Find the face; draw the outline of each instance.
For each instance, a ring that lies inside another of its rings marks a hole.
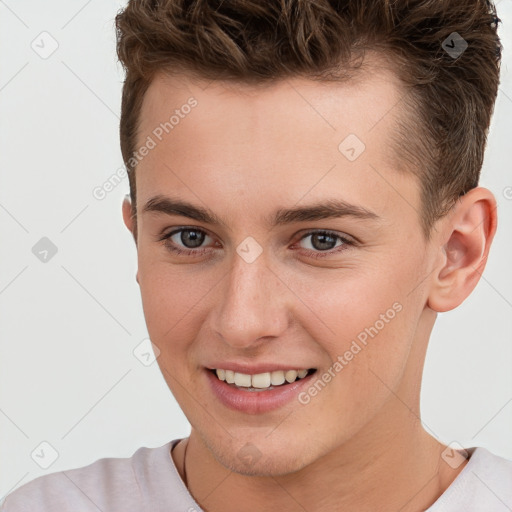
[[[419,183],[394,169],[388,139],[396,120],[396,106],[403,94],[392,72],[374,65],[371,73],[348,83],[327,84],[297,78],[258,88],[217,82],[195,82],[185,77],[156,77],[145,95],[139,135],[140,160],[136,169],[138,275],[148,333],[160,353],[157,360],[167,383],[197,435],[224,466],[244,474],[275,475],[299,470],[335,449],[377,433],[385,418],[390,419],[391,395],[417,389],[423,362],[410,356],[426,343],[431,325],[425,321],[429,269],[433,256],[421,233]],[[282,380],[280,370],[316,369],[302,379],[261,391],[238,390],[237,384],[265,385],[267,375],[251,380],[235,375],[235,385],[220,381],[211,369],[217,368],[250,375],[270,373],[275,382]],[[131,230],[129,203],[124,205],[125,222]]]

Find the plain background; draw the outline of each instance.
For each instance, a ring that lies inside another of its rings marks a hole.
[[[189,434],[189,424],[165,384],[156,362],[146,367],[132,352],[147,336],[136,275],[136,248],[120,217],[123,197],[129,190],[126,178],[101,201],[92,192],[122,168],[118,134],[119,112],[123,71],[115,56],[114,15],[125,2],[110,0],[18,0],[0,0],[0,236],[0,497],[42,474],[83,466],[103,457],[130,457],[139,446],[154,447]],[[480,183],[494,193],[498,202],[499,225],[486,270],[472,295],[456,310],[438,315],[427,356],[422,397],[422,414],[425,425],[444,443],[457,442],[465,447],[482,446],[512,460],[512,188],[511,156],[512,104],[512,2],[506,0],[496,3],[502,22],[500,34],[504,48],[501,83]],[[44,264],[31,250],[45,236],[57,247],[57,253]],[[44,59],[37,52],[50,51],[57,42],[58,49]]]

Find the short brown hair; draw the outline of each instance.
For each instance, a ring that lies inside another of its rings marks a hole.
[[[490,122],[498,90],[502,47],[497,32],[499,20],[494,4],[487,0],[130,0],[126,8],[116,16],[117,54],[126,71],[122,95],[120,130],[121,151],[128,171],[131,197],[135,215],[136,196],[134,154],[136,149],[140,113],[144,95],[156,72],[172,74],[183,72],[209,80],[228,80],[244,84],[260,84],[297,76],[324,81],[346,79],[348,72],[361,66],[365,51],[377,51],[390,60],[405,89],[395,133],[391,135],[397,168],[415,174],[421,186],[421,222],[425,237],[429,240],[433,224],[450,210],[459,197],[478,185]],[[465,49],[459,56],[448,52],[455,45],[453,37],[460,37]]]

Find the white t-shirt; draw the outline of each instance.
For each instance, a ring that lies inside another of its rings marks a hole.
[[[182,439],[175,439],[162,446],[154,448],[141,447],[130,458],[104,458],[84,467],[43,475],[23,485],[7,496],[0,508],[1,512],[204,512],[192,497],[181,478],[169,451]],[[469,461],[449,487],[426,512],[512,512],[512,461],[497,456],[482,447],[466,449],[470,455]]]

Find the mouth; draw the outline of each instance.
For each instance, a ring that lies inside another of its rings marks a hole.
[[[281,388],[307,377],[316,372],[316,368],[298,369],[280,370],[255,374],[246,374],[224,369],[208,369],[209,372],[216,376],[219,381],[223,382],[233,388],[249,392],[261,392]]]
[[[254,415],[269,413],[294,402],[300,403],[300,395],[311,385],[314,374],[318,371],[316,368],[302,369],[277,370],[252,374],[239,373],[233,370],[205,368],[204,374],[207,378],[207,386],[215,399],[215,402],[239,413]]]

